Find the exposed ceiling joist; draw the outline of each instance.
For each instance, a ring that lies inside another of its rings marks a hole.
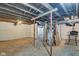
[[[44,12],[31,5],[27,3],[21,3],[24,4],[26,6],[27,6],[35,10],[41,12],[39,13],[43,13]]]
[[[0,7],[0,9],[2,9],[6,10],[13,13],[9,13],[12,15],[16,15],[18,18],[20,16],[25,17],[23,16],[22,15],[22,14],[15,11],[11,10],[7,8]],[[15,13],[17,14],[12,14]],[[27,16],[26,18],[28,18]]]
[[[7,22],[14,23],[18,22],[16,20],[12,19],[0,18],[0,21]],[[22,19],[22,24],[29,24],[29,25],[33,24],[33,21],[29,20],[25,21],[27,20]]]
[[[41,4],[50,10],[54,9],[52,6],[47,3],[43,3]],[[55,12],[56,15],[60,17],[62,16],[58,13],[56,12]]]
[[[53,9],[45,13],[43,13],[43,14],[31,19],[32,20],[34,20],[44,16],[52,12],[55,12],[59,9],[56,8],[54,9]]]
[[[10,19],[0,18],[0,21],[8,22],[15,23],[16,21],[12,19]]]
[[[69,17],[69,14],[67,10],[64,5],[65,4],[60,3],[61,6],[64,10]]]
[[[36,14],[30,12],[23,9],[17,7],[10,4],[5,4],[7,5],[20,10],[25,12],[26,13],[27,13],[37,16]],[[36,9],[37,11],[37,8],[31,6],[31,7],[30,6],[28,3],[27,5],[29,5],[29,7],[32,8]],[[43,13],[43,11],[40,11],[39,9],[39,11]],[[46,19],[45,17],[44,19]],[[27,16],[27,15],[26,14],[26,16]],[[30,16],[30,15],[29,14],[29,16]],[[32,18],[33,18],[33,17],[32,16]]]
[[[9,13],[1,11],[0,12],[0,13],[9,14],[9,15],[18,17],[19,16],[12,13],[11,13],[7,12]]]
[[[19,18],[20,16],[20,15],[18,15],[11,13],[7,12],[9,13],[1,11],[0,12],[0,13],[7,14],[8,14],[8,15],[13,17],[14,15],[15,18]],[[21,17],[29,19],[31,18],[24,17],[26,16],[22,16]],[[5,16],[5,15],[4,14],[4,16]]]
[[[38,9],[35,7],[27,3],[21,3],[24,4],[26,6],[27,6],[35,10],[40,12],[41,14],[44,13],[44,12],[39,9]],[[42,18],[45,19],[47,18]]]
[[[14,6],[10,4],[5,4],[12,7],[13,7],[22,11],[25,13],[28,13],[36,16],[37,15],[33,13],[24,9]]]

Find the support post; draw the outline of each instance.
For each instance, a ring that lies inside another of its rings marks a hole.
[[[60,37],[62,41],[61,32],[62,34],[62,28],[60,23]]]
[[[46,44],[48,40],[46,39],[48,39],[47,34],[47,20],[45,23],[45,38]]]
[[[47,25],[47,21],[46,23],[46,42],[48,42],[48,32]]]
[[[52,56],[52,11],[50,14],[50,23],[51,35],[51,41],[50,44],[51,42],[50,49],[50,56]]]
[[[34,48],[35,46],[35,19],[34,21]]]

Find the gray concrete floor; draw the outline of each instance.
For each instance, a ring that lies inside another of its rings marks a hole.
[[[57,47],[58,46],[53,47],[53,55],[56,56],[79,56],[79,48],[79,44],[78,45],[78,46],[76,46],[74,41],[71,41],[70,45],[69,43],[68,45],[66,40],[61,41],[64,43],[61,43],[61,45]],[[77,40],[78,43],[79,43],[79,42]]]
[[[48,56],[47,50],[46,52],[44,45],[43,47],[42,42],[39,41],[41,40],[36,40],[36,43],[35,48],[33,45],[25,46],[23,47],[21,51],[15,54],[15,56]]]
[[[54,48],[53,46],[53,55],[56,56],[79,56],[79,51],[78,47],[72,46],[67,46],[69,45],[62,47],[56,47]]]
[[[15,53],[11,55],[13,56],[49,56],[48,52],[47,51],[43,45],[41,41],[42,40],[36,40],[36,46],[35,47],[32,45],[25,45],[19,48],[21,50]],[[64,43],[64,42],[63,40],[60,46],[53,46],[52,48],[52,52],[53,50],[52,56],[79,56],[79,43],[78,46],[75,46],[75,44],[70,44],[68,45]],[[1,54],[5,55],[7,54],[3,53]],[[73,43],[74,43],[74,42],[73,41]],[[9,55],[10,55],[10,54],[9,53]]]
[[[37,40],[36,41],[36,47],[32,46],[34,45],[27,46],[22,49],[22,51],[18,52],[20,53],[18,53],[14,55],[21,56],[49,56],[48,52],[46,50],[41,41]],[[79,56],[79,46],[71,45],[65,45],[61,44],[60,46],[55,46],[51,47],[54,49],[52,49],[53,53],[53,56]]]

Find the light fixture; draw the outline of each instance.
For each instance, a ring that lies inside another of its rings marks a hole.
[[[21,17],[20,15],[20,18],[15,21],[17,22],[13,24],[16,26],[17,25],[21,25],[22,24]]]
[[[22,21],[21,20],[17,20],[17,25],[21,25],[22,23]]]

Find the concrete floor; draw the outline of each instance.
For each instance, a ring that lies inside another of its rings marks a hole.
[[[79,56],[79,43],[77,47],[74,41],[71,41],[68,45],[67,40],[62,40],[61,44],[59,45],[61,46],[54,46],[53,49],[53,55],[56,56]],[[79,42],[78,40],[77,42]]]
[[[67,46],[69,45],[65,46],[60,48],[61,47],[52,48],[56,50],[53,51],[53,55],[56,56],[79,56],[79,48],[74,46]]]
[[[9,41],[0,42],[0,55],[3,56],[49,56],[48,52],[47,51],[43,45],[41,41],[42,40],[36,40],[36,45],[34,48],[33,43],[33,38],[22,38],[20,39]],[[77,46],[74,45],[76,44],[71,44],[67,45],[66,43],[64,46],[64,41],[62,41],[63,43],[62,42],[60,46],[55,46],[51,47],[54,49],[52,49],[53,53],[53,56],[79,56],[79,45]],[[73,43],[74,43],[74,42],[73,41]]]
[[[37,40],[36,39],[36,43],[35,47],[32,45],[22,47],[24,48],[18,53],[14,55],[21,56],[48,56],[49,55],[47,51],[46,51],[44,46],[42,44],[42,42],[41,42]]]
[[[36,40],[36,46],[34,48],[33,43],[33,38],[21,38],[19,39],[12,40],[6,41],[1,41],[0,44],[0,55],[3,56],[47,56],[48,54],[43,45],[42,46],[42,42],[39,41],[41,40]]]

